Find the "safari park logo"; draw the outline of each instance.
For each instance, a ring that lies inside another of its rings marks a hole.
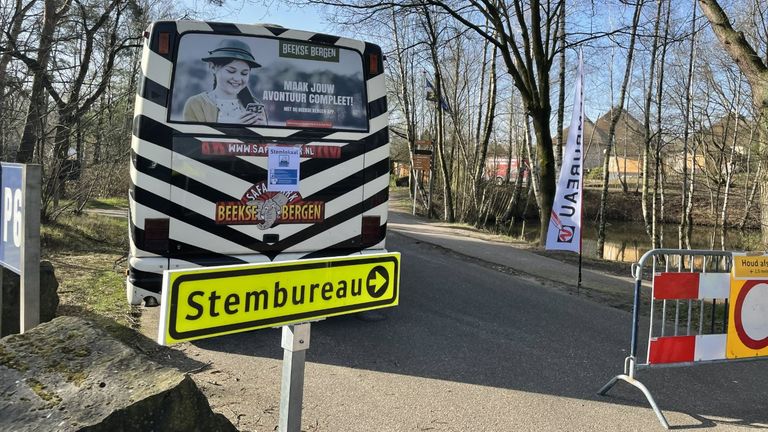
[[[268,192],[266,182],[260,182],[250,187],[245,193],[240,201],[216,203],[215,218],[216,224],[237,225],[254,225],[263,230],[269,229],[280,224],[316,223],[324,220],[325,203],[321,201],[304,201],[299,192]]]

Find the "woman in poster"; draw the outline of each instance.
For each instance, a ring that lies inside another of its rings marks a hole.
[[[209,51],[209,56],[200,59],[208,64],[214,78],[214,89],[190,97],[186,102],[183,111],[184,121],[207,123],[231,123],[251,125],[267,125],[265,106],[255,99],[248,88],[248,82],[251,70],[260,66],[256,61],[248,45],[240,40],[230,39],[224,39],[215,50]]]

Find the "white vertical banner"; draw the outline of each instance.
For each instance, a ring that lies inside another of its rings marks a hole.
[[[582,52],[579,56],[578,76],[575,91],[572,118],[568,133],[561,169],[552,208],[547,234],[546,250],[566,250],[581,253],[582,223],[583,177],[583,144],[584,116],[583,77],[583,65]]]

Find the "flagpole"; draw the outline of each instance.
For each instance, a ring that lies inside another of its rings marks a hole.
[[[582,281],[583,263],[582,241],[583,223],[583,167],[584,157],[582,148],[584,127],[583,55],[580,50],[579,57],[578,77],[574,97],[573,112],[569,128],[554,199],[547,234],[545,246],[545,250],[565,250],[575,252],[579,254],[576,292],[579,296]]]
[[[579,230],[579,260],[577,286],[577,296],[579,295],[582,282],[582,267],[583,245],[583,214],[584,210],[582,205],[580,209],[579,222],[580,229]],[[585,115],[584,111],[583,68],[583,47],[580,47],[579,54],[579,71],[581,83],[580,89],[581,117],[582,115],[581,123],[583,126],[583,118]],[[580,184],[580,192],[583,197],[583,180]],[[586,158],[582,155],[582,177],[583,175],[583,162]]]
[[[582,252],[581,247],[579,251],[578,270],[577,291],[577,295],[579,295],[581,285],[582,281]]]

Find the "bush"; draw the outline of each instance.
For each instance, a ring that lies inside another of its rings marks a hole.
[[[589,170],[585,174],[585,179],[590,180],[602,180],[603,176],[603,172],[602,167],[596,167]]]

